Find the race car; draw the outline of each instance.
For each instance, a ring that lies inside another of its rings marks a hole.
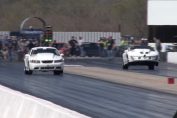
[[[63,54],[60,54],[60,53],[56,48],[52,47],[35,47],[31,49],[28,54],[25,55],[24,60],[25,66],[24,70],[25,74],[30,75],[34,72],[32,71],[42,71],[44,72],[49,71],[53,71],[54,75],[58,75],[63,73],[64,67],[64,61]]]
[[[147,65],[149,69],[150,70],[154,70],[154,66],[158,66],[159,62],[159,55],[158,51],[154,50],[152,47],[148,46],[129,46],[124,52],[122,55],[123,61],[123,69],[129,69],[127,68],[131,65]]]

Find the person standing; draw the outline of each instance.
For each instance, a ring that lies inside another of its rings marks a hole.
[[[32,41],[33,40],[30,40],[28,46],[28,50],[30,50],[34,47],[35,47]]]
[[[161,43],[161,41],[159,39],[155,38],[154,37],[155,46],[156,50],[160,53],[162,48]]]
[[[78,44],[79,46],[82,45],[82,44],[84,41],[83,37],[80,36],[78,40]]]
[[[68,42],[70,46],[70,52],[71,56],[77,55],[76,54],[76,48],[78,43],[74,36],[73,37],[72,35],[71,40],[68,41],[70,42]]]
[[[6,63],[8,60],[8,49],[5,45],[2,50],[3,61],[4,60]]]
[[[114,43],[114,39],[111,37],[109,37],[107,43],[107,53],[108,59],[112,59],[113,57],[113,51]]]
[[[101,36],[98,42],[100,49],[100,56],[103,57],[104,57],[104,45],[103,38]]]
[[[84,41],[83,37],[80,36],[78,40],[78,45],[80,49],[80,55],[83,56],[85,55],[84,50],[82,45]]]
[[[144,46],[148,46],[148,40],[145,38],[141,38],[141,45]]]

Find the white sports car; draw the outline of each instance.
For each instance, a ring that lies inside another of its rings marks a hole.
[[[131,65],[147,65],[149,69],[150,70],[154,70],[154,66],[158,66],[159,60],[159,53],[151,47],[149,46],[130,46],[129,48],[128,46],[128,50],[127,48],[122,55],[123,59],[123,69],[129,69],[127,68]]]
[[[59,53],[59,52],[56,48],[50,47],[35,47],[30,50],[28,54],[26,54],[24,58],[25,68],[24,67],[25,74],[31,75],[33,72],[34,71],[54,71],[52,72],[56,75],[62,74],[63,73],[64,65],[64,60],[63,55]]]

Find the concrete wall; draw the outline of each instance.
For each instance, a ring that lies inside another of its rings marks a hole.
[[[0,118],[88,118],[88,117],[76,112],[62,107],[54,104],[50,102],[24,94],[20,93],[21,92],[14,91],[2,86],[0,86]]]
[[[177,52],[168,52],[167,55],[167,61],[168,63],[172,63],[177,64]]]

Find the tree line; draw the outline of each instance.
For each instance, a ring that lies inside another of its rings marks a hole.
[[[0,29],[2,31],[6,30],[9,31],[18,30],[21,22],[27,17],[31,16],[35,16],[43,18],[49,25],[53,26],[54,31],[90,31],[97,32],[101,31],[116,32],[121,31],[122,34],[127,34],[141,36],[147,36],[146,14],[147,4],[147,0],[0,0],[0,16],[1,14],[0,20],[1,24]],[[25,25],[33,25],[37,27],[41,27],[39,21],[32,20]]]

